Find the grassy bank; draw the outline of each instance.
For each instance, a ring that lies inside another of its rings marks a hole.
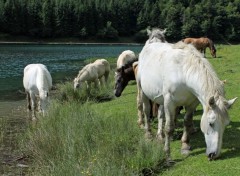
[[[32,129],[29,129],[27,136],[28,140],[26,148],[30,149],[29,153],[33,160],[33,165],[30,175],[123,175],[137,175],[146,172],[150,172],[151,168],[158,169],[155,166],[162,162],[163,155],[161,147],[157,142],[146,142],[143,137],[143,131],[137,127],[136,106],[135,99],[136,93],[136,86],[132,84],[126,92],[127,96],[117,99],[112,97],[113,93],[111,89],[101,89],[98,93],[99,97],[82,99],[78,99],[80,93],[84,98],[85,90],[75,93],[70,91],[71,83],[66,83],[62,88],[61,93],[68,92],[68,95],[61,94],[57,99],[52,101],[52,105],[49,114],[46,118],[42,118]],[[102,100],[109,100],[109,96],[113,98],[111,101],[102,102]],[[92,95],[96,94],[95,90],[90,92]],[[88,100],[85,104],[81,102]],[[101,103],[95,103],[100,101],[101,99]]]
[[[179,119],[171,146],[172,158],[176,163],[171,167],[166,167],[164,163],[164,155],[162,151],[162,145],[154,141],[146,141],[144,138],[144,131],[137,126],[136,89],[136,85],[132,84],[128,86],[120,98],[113,98],[113,71],[112,73],[110,86],[93,92],[88,96],[85,89],[76,93],[72,88],[72,83],[65,83],[59,87],[55,97],[52,101],[50,110],[48,116],[40,119],[37,123],[27,130],[23,144],[26,152],[31,158],[32,164],[29,170],[29,175],[115,175],[182,175],[186,176],[199,175],[239,175],[240,151],[240,145],[239,100],[235,103],[233,107],[229,112],[231,118],[231,122],[224,134],[222,154],[219,159],[211,162],[208,161],[205,152],[206,148],[203,135],[200,129],[197,133],[193,134],[191,139],[192,151],[189,156],[184,156],[180,154],[181,143],[179,139],[182,133],[182,120],[183,112]],[[212,64],[219,76],[220,80],[228,80],[225,85],[226,97],[229,99],[240,95],[239,83],[240,81],[240,46],[235,46],[217,45],[217,58],[213,59],[208,52],[207,57]],[[201,106],[199,106],[194,116],[194,120],[195,126],[199,127],[202,110]],[[156,130],[156,122],[152,123]]]

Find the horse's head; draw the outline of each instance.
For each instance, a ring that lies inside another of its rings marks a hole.
[[[212,40],[208,38],[205,39],[209,42],[206,42],[210,45],[209,46],[211,54],[215,59],[216,57],[216,49]]]
[[[123,92],[124,89],[127,85],[129,81],[129,80],[124,70],[125,68],[123,65],[122,67],[118,69],[115,73],[115,88],[114,93],[116,97],[120,97],[122,92]]]
[[[214,44],[211,49],[211,54],[215,59],[216,57],[216,47],[215,49]]]
[[[79,89],[81,85],[79,79],[75,78],[74,81],[74,89],[75,91],[78,87]]]
[[[43,114],[44,116],[46,113],[49,102],[48,99],[49,99],[49,95],[48,91],[44,90],[40,90],[39,92],[40,104],[39,103],[40,110]]]
[[[205,138],[205,141],[207,146],[206,153],[209,159],[210,160],[217,159],[215,158],[219,157],[222,145],[222,141],[224,129],[228,125],[230,121],[227,110],[231,107],[231,105],[235,102],[236,98],[233,99],[228,101],[220,99],[219,97],[216,101],[214,97],[211,97],[208,102],[208,104],[204,113],[201,120],[201,129],[204,134]]]
[[[157,42],[161,42],[165,43],[166,41],[165,37],[166,29],[162,30],[157,28],[153,28],[152,30],[147,29],[147,33],[149,37],[149,38],[146,43],[147,44]]]

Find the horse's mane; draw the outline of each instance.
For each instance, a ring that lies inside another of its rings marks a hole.
[[[187,50],[189,58],[185,59],[185,63],[183,68],[185,71],[187,79],[192,77],[192,75],[197,74],[198,82],[202,83],[202,90],[208,94],[208,96],[212,96],[213,95],[217,97],[220,95],[220,96],[224,97],[224,90],[223,85],[219,79],[216,73],[213,69],[210,63],[207,59],[202,57],[202,55],[198,52],[196,48],[191,45],[188,45],[180,41],[179,43],[174,44],[173,48]]]
[[[148,30],[147,30],[149,38],[146,43],[149,43],[147,44],[157,42],[161,42],[165,43],[166,41],[164,33],[167,31],[165,30],[164,30],[157,28],[153,28],[152,31]]]
[[[87,72],[85,71],[89,71],[90,66],[94,63],[90,63],[86,65],[79,71],[79,72],[76,78],[79,79],[80,79],[81,76],[85,73]]]
[[[216,49],[212,40],[208,38],[207,38],[209,42],[209,46],[212,47],[213,50],[216,51]]]
[[[117,68],[116,72],[120,72],[122,69],[122,67],[125,69],[132,67],[132,64],[137,61],[138,61],[138,58],[135,59],[130,61],[125,64],[120,68]]]

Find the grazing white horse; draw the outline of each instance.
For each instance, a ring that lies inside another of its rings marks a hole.
[[[146,119],[146,135],[150,134],[149,114],[150,110],[149,99],[161,105],[159,106],[158,115],[159,123],[157,135],[160,139],[164,139],[161,133],[161,122],[164,115],[166,119],[165,126],[165,143],[164,148],[168,162],[170,159],[170,140],[174,130],[174,125],[175,111],[178,106],[185,106],[186,112],[184,119],[184,132],[181,140],[182,142],[182,153],[189,153],[190,147],[189,143],[190,139],[190,129],[192,122],[193,113],[200,102],[203,108],[203,114],[201,120],[201,129],[204,134],[207,147],[206,153],[210,161],[211,160],[217,158],[220,154],[223,134],[225,127],[230,121],[229,116],[227,111],[235,101],[236,97],[228,102],[225,98],[223,84],[219,79],[209,62],[192,46],[180,42],[174,45],[167,43],[156,42],[154,43],[149,43],[144,46],[139,56],[139,65],[137,77],[138,84],[141,90],[144,114]]]
[[[23,83],[27,96],[28,109],[33,111],[32,112],[32,119],[35,120],[36,118],[36,112],[37,105],[36,100],[39,95],[39,110],[43,112],[44,116],[48,105],[49,92],[52,86],[52,78],[46,66],[42,64],[28,64],[24,69]]]
[[[119,56],[117,60],[117,69],[119,69],[123,66],[130,62],[132,62],[136,60],[137,60],[137,58],[134,52],[130,50],[126,50],[122,52]]]
[[[106,82],[108,81],[108,77],[110,72],[110,65],[108,61],[104,59],[99,59],[92,63],[91,63],[87,65],[80,70],[78,75],[74,80],[74,89],[79,88],[81,87],[81,83],[85,82],[87,84],[87,88],[90,88],[91,84],[91,82],[94,82],[96,87],[99,85],[99,80],[100,82],[100,84],[103,85],[103,81],[102,79],[104,76]]]

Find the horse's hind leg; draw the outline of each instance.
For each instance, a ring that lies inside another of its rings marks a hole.
[[[150,114],[151,108],[149,99],[145,96],[147,95],[143,95],[145,94],[141,91],[142,96],[143,108],[144,115],[145,119],[145,129],[146,133],[145,134],[147,138],[152,138],[150,123]]]
[[[166,121],[165,124],[165,139],[164,150],[166,154],[167,160],[168,162],[171,161],[170,152],[170,146],[171,138],[173,134],[175,126],[174,122],[175,116],[176,108],[175,104],[171,101],[170,95],[166,95],[164,98],[164,109]]]
[[[158,115],[157,113],[158,120],[158,124],[157,139],[160,140],[162,142],[164,138],[163,126],[164,122],[164,110],[163,105],[160,105],[158,108]]]
[[[27,97],[27,107],[30,112],[31,110],[31,101],[29,92],[26,91]]]
[[[108,84],[109,72],[107,72],[104,74],[105,84],[107,85]]]
[[[104,82],[103,77],[100,77],[99,80],[99,85],[102,86],[104,85]]]

